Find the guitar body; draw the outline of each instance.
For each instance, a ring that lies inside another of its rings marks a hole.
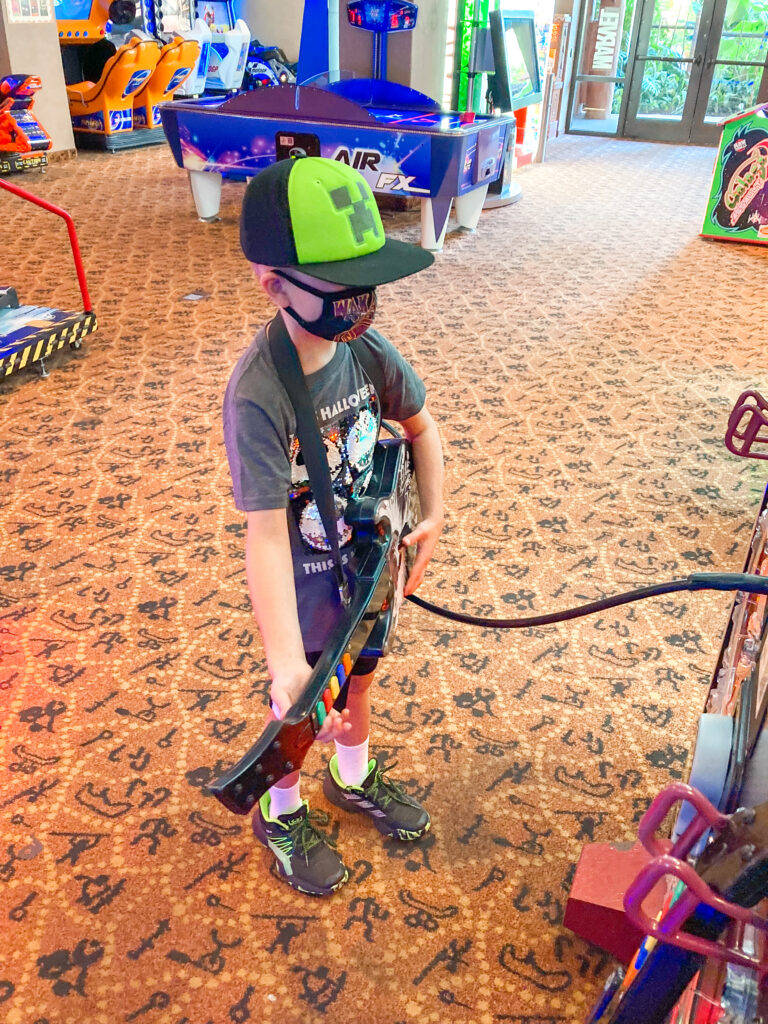
[[[401,438],[379,440],[376,450],[372,480],[362,498],[350,504],[345,515],[346,522],[355,530],[356,542],[374,542],[371,527],[377,534],[385,523],[387,533],[387,562],[388,590],[362,654],[379,657],[389,654],[402,602],[405,582],[414,551],[401,547],[401,541],[418,521],[418,504],[409,445]],[[377,468],[376,455],[381,459]]]
[[[254,746],[228,771],[208,788],[232,813],[248,814],[262,795],[280,779],[300,768],[331,706],[343,707],[351,668],[360,654],[380,655],[388,652],[393,638],[407,574],[406,549],[400,547],[402,539],[415,524],[410,446],[403,438],[379,440],[374,453],[372,478],[363,497],[349,504],[345,518],[355,532],[355,552],[358,568],[351,599],[316,665],[304,693],[280,721],[270,722]]]

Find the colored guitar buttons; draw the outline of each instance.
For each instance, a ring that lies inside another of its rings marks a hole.
[[[322,695],[321,699],[316,702],[315,711],[319,727],[321,726],[331,709],[342,688],[348,680],[353,664],[350,654],[344,654],[341,662],[337,667],[334,675],[330,678],[328,686]]]

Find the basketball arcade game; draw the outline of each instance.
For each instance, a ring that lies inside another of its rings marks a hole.
[[[15,289],[9,286],[0,286],[0,378],[34,364],[38,366],[41,376],[48,376],[44,360],[67,344],[74,349],[80,348],[83,338],[97,329],[97,320],[91,304],[74,223],[67,212],[0,178],[1,188],[65,220],[67,228],[84,309],[79,312],[69,312],[49,307],[20,305]]]

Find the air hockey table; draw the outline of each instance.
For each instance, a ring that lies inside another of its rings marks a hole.
[[[476,229],[490,183],[500,176],[509,137],[515,126],[514,116],[466,115],[441,111],[437,103],[425,95],[395,83],[371,79],[345,79],[323,85],[282,85],[239,94],[231,98],[211,97],[163,104],[160,109],[163,126],[177,165],[187,170],[198,216],[203,220],[217,219],[223,178],[245,181],[276,160],[304,155],[337,159],[359,169],[375,194],[420,198],[422,202],[422,245],[427,249],[440,250],[453,204],[458,225],[467,231]]]

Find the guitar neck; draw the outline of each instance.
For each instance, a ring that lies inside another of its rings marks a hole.
[[[228,810],[238,814],[247,814],[266,791],[282,778],[299,769],[330,708],[337,703],[341,704],[352,666],[364,648],[390,590],[391,580],[387,557],[387,544],[381,539],[370,545],[361,562],[351,602],[331,635],[302,695],[281,720],[270,722],[258,740],[234,766],[207,788]]]

